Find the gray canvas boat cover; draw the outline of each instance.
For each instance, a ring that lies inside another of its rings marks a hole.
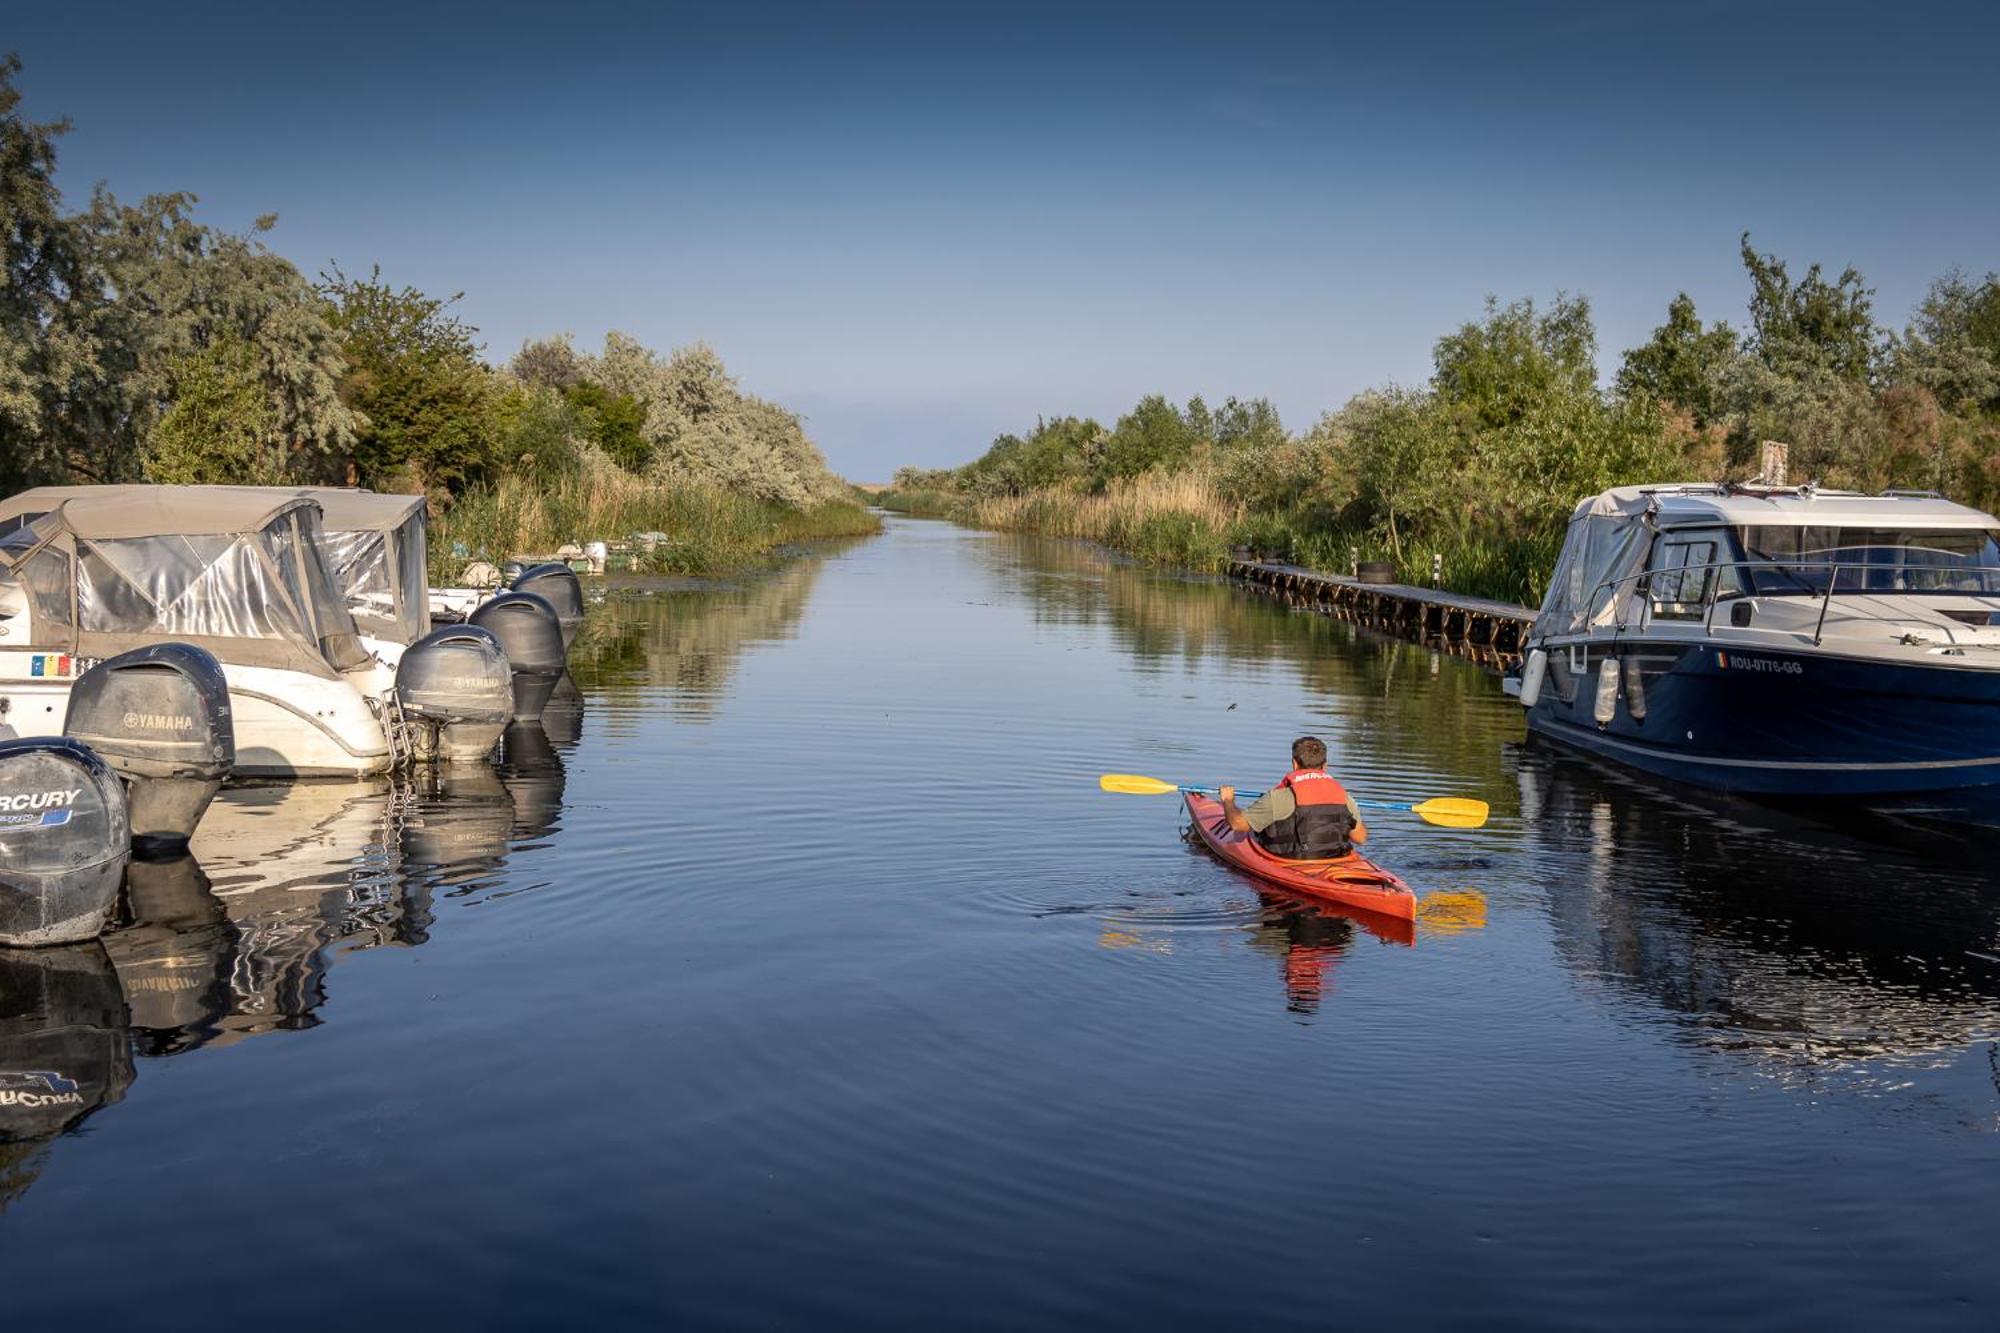
[[[1564,544],[1531,636],[1536,639],[1613,628],[1636,628],[1645,607],[1636,576],[1643,572],[1654,533],[1652,517],[1657,508],[1653,488],[1624,487],[1580,501],[1568,524]]]
[[[368,660],[323,556],[320,503],[304,493],[275,488],[123,485],[38,488],[0,501],[0,570],[19,581],[31,613],[30,642],[10,641],[7,647],[62,650],[83,657],[106,657],[151,644],[175,640],[206,648],[222,662],[299,670],[327,677]]]

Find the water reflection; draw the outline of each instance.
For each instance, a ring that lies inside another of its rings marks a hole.
[[[97,1110],[120,1100],[134,1077],[125,998],[104,946],[94,942],[34,950],[0,949],[0,1211],[21,1195],[42,1172],[50,1142]]]
[[[1516,750],[1523,817],[1541,827],[1557,859],[1550,867],[1549,896],[1558,954],[1575,975],[1673,1015],[1688,1039],[1750,1057],[1766,1072],[1798,1076],[1880,1061],[1897,1066],[1943,1064],[2000,1032],[2000,967],[1975,956],[2000,940],[2000,907],[1983,864],[1941,855],[1934,845],[1912,848],[1769,808],[1654,787],[1539,744]]]
[[[130,1009],[135,1048],[141,1056],[164,1056],[195,1048],[215,1036],[232,1007],[231,968],[241,936],[196,857],[186,852],[170,858],[132,861],[127,870],[122,928],[107,937],[104,943]]]
[[[606,580],[617,613],[591,618],[570,651],[570,664],[577,684],[599,698],[612,727],[629,727],[649,705],[647,694],[664,688],[674,712],[690,719],[711,717],[727,695],[734,672],[744,653],[756,645],[792,638],[829,557],[850,544],[824,544],[775,571],[736,585],[618,575]]]

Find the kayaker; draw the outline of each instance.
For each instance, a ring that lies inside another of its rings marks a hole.
[[[1236,807],[1234,787],[1222,786],[1218,791],[1224,815],[1232,830],[1252,834],[1267,852],[1286,859],[1315,860],[1341,856],[1369,836],[1357,807],[1342,785],[1325,771],[1327,751],[1323,740],[1307,735],[1292,743],[1292,770],[1245,811]]]

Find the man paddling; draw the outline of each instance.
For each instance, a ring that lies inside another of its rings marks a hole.
[[[1247,811],[1237,808],[1234,787],[1222,786],[1218,793],[1225,817],[1232,830],[1252,834],[1267,852],[1286,859],[1313,860],[1342,856],[1369,836],[1357,807],[1342,785],[1324,771],[1328,753],[1323,740],[1307,735],[1292,743],[1293,768],[1277,785],[1257,799]]]

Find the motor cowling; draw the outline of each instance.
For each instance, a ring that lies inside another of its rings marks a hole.
[[[512,590],[540,595],[554,608],[561,630],[565,651],[573,641],[584,619],[584,606],[580,581],[573,569],[561,562],[546,562],[526,569],[512,580]]]
[[[546,599],[534,593],[506,591],[477,606],[468,622],[491,633],[504,653],[512,672],[513,720],[536,721],[566,669],[565,648],[557,614]]]
[[[211,654],[190,644],[157,644],[107,659],[83,673],[71,690],[63,733],[88,745],[127,784],[132,838],[142,853],[171,852],[184,847],[236,760],[232,716],[224,670]]]
[[[62,944],[93,938],[102,931],[117,900],[120,883],[132,849],[126,791],[118,775],[86,746],[71,738],[31,738],[0,742],[0,945],[31,946]]]
[[[423,724],[419,745],[427,757],[453,761],[473,761],[487,756],[514,715],[515,697],[512,667],[496,635],[486,628],[470,624],[437,629],[406,648],[398,664],[395,689],[406,715]]]

